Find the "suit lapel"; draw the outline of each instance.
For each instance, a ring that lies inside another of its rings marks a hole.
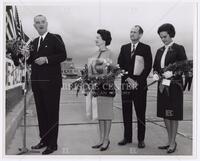
[[[129,43],[127,47],[127,55],[129,58],[130,60],[131,58],[131,43]]]
[[[157,60],[159,60],[157,62],[159,63],[159,67],[161,67],[161,60],[164,53],[165,47],[163,46],[160,50],[158,56]]]
[[[134,55],[139,51],[141,47],[141,43],[139,42],[135,50],[135,51]]]
[[[37,54],[37,50],[39,41],[39,37],[34,40],[34,44],[32,45],[34,45],[34,49]]]
[[[38,50],[38,52],[42,50],[45,46],[48,39],[49,34],[48,32],[45,38],[40,46]],[[39,40],[38,38],[38,42],[39,44]]]
[[[173,51],[172,53],[174,44],[174,42],[168,49],[165,59],[165,66],[166,66],[170,63],[173,58]]]
[[[171,50],[173,49],[174,44],[170,47],[169,48],[166,55],[164,64],[165,64],[166,67],[168,65],[172,58],[172,54],[173,54]],[[165,50],[165,49],[164,45],[160,50],[159,52],[160,52],[158,59],[157,59],[159,63],[159,66],[161,66],[161,60]]]
[[[141,47],[141,43],[139,42],[132,57],[132,59],[134,55],[135,55],[140,51]],[[130,58],[131,56],[131,43],[130,45]]]

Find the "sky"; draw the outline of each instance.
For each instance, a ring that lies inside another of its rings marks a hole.
[[[68,57],[72,58],[76,67],[82,67],[87,61],[88,57],[92,56],[98,49],[95,45],[96,30],[101,29],[106,29],[110,31],[112,36],[112,41],[110,46],[108,46],[114,53],[117,59],[122,45],[130,42],[129,32],[132,27],[137,24],[143,27],[144,33],[141,42],[145,43],[151,46],[152,54],[154,58],[157,49],[163,45],[157,33],[158,27],[164,23],[172,23],[176,30],[176,35],[173,41],[184,46],[188,57],[193,59],[193,42],[194,4],[187,2],[179,1],[181,0],[166,2],[159,2],[157,1],[153,2],[143,1],[139,2],[133,1],[112,1],[94,0],[92,1],[69,1],[66,3],[57,3],[50,4],[46,3],[40,4],[39,3],[29,4],[22,3],[17,6],[19,14],[23,27],[25,33],[32,39],[38,36],[38,34],[33,26],[33,19],[35,15],[42,14],[47,17],[48,25],[48,31],[54,33],[60,34],[62,36],[67,52]]]

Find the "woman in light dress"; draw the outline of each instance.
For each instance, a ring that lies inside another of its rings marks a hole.
[[[113,97],[115,96],[114,83],[113,81],[113,83],[107,86],[107,85],[103,83],[98,85],[95,91],[98,93],[95,93],[96,96],[94,97],[94,93],[91,92],[89,97],[91,96],[92,107],[93,113],[94,115],[95,107],[94,103],[95,105],[96,102],[96,112],[97,112],[96,116],[98,120],[99,126],[99,140],[92,148],[96,149],[100,148],[100,151],[105,151],[109,147],[110,141],[109,137],[113,115]],[[93,57],[89,59],[88,67],[89,75],[93,76],[97,76],[102,74],[106,74],[106,70],[105,66],[106,62],[112,63],[115,64],[114,60],[114,56],[110,49],[107,48],[108,44],[109,46],[111,41],[112,40],[110,32],[104,29],[99,29],[97,32],[96,39],[95,41],[96,45],[99,49],[94,55]],[[111,87],[113,88],[108,88]]]

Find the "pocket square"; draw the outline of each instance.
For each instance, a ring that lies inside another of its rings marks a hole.
[[[45,48],[49,46],[45,45]]]

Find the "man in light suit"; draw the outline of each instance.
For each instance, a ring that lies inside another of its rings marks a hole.
[[[122,77],[121,81],[122,95],[121,93],[122,101],[123,118],[124,126],[124,138],[117,144],[120,145],[125,145],[132,142],[132,101],[134,104],[135,110],[137,118],[137,122],[138,132],[137,136],[138,140],[138,148],[144,148],[145,146],[144,140],[145,138],[145,123],[146,103],[147,89],[144,88],[147,84],[147,78],[151,70],[152,66],[152,56],[150,46],[147,45],[139,41],[141,38],[143,34],[143,29],[138,25],[136,25],[131,29],[130,34],[131,43],[126,44],[121,47],[121,50],[118,59],[118,65],[119,63],[121,69],[123,69],[128,72],[128,74],[123,76]],[[138,56],[142,58],[144,63],[144,68],[140,75],[136,75],[134,74],[135,62],[137,56],[138,58]]]
[[[32,89],[34,96],[36,107],[39,126],[39,134],[41,139],[39,143],[31,148],[33,149],[40,149],[46,147],[42,154],[49,154],[57,150],[58,127],[59,123],[59,109],[60,93],[62,85],[61,67],[60,63],[66,59],[66,53],[65,46],[62,39],[59,35],[47,32],[47,27],[48,25],[46,17],[42,15],[38,15],[34,17],[34,26],[39,34],[39,37],[33,40],[32,44],[33,50],[31,51],[29,59],[27,61],[28,64],[31,64],[32,73],[31,74],[31,79]]]

